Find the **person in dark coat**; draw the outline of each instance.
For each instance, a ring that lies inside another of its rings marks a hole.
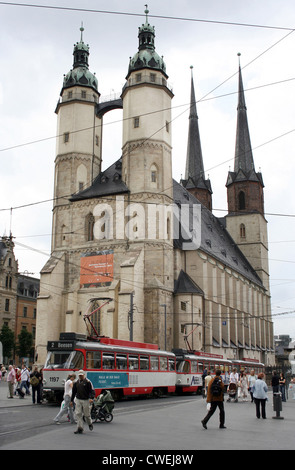
[[[42,378],[42,374],[38,371],[38,367],[37,366],[33,369],[35,370],[30,374],[30,378],[31,380],[34,376],[37,379],[35,384],[31,384],[32,386],[32,401],[34,405],[36,402],[36,393],[37,395],[37,404],[41,404],[42,398],[41,394]]]
[[[210,409],[205,418],[201,422],[204,429],[207,429],[207,423],[214,413],[218,407],[220,412],[219,416],[220,424],[220,429],[224,429],[226,428],[224,424],[225,422],[224,399],[224,384],[221,377],[221,371],[216,369],[216,374],[214,378],[212,378],[208,386],[207,399],[207,403],[210,403]],[[219,396],[214,394],[214,385],[215,381],[219,383],[220,392]]]

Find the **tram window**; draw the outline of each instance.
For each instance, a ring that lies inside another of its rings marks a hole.
[[[115,362],[114,353],[104,352],[103,353],[103,369],[114,369],[115,367]]]
[[[67,367],[70,369],[83,369],[84,365],[84,357],[82,352],[80,351],[74,351],[72,356],[70,358],[69,364],[67,364]]]
[[[149,358],[148,356],[144,356],[140,355],[140,370],[148,370],[149,368]]]
[[[74,355],[75,355],[76,351],[72,352],[64,352],[50,351],[46,360],[45,367],[46,368],[56,369],[59,368],[66,368],[68,364],[72,364],[71,360]],[[69,365],[68,369],[69,368],[74,368]],[[82,354],[81,351],[80,354]]]
[[[197,361],[191,361],[191,373],[197,373],[198,370],[197,365]]]
[[[125,354],[117,354],[116,357],[116,368],[122,370],[126,370],[127,368],[127,355]]]
[[[184,363],[183,372],[184,373],[190,373],[190,362],[186,360]]]
[[[86,365],[87,369],[101,369],[101,351],[87,351],[86,358]]]
[[[165,357],[160,357],[160,370],[163,371],[167,371],[167,358]]]
[[[171,358],[169,360],[168,358],[169,371],[175,371],[175,360]]]
[[[130,355],[129,356],[129,369],[134,370],[138,370],[139,368],[138,356]]]
[[[151,370],[159,370],[159,361],[157,356],[151,356],[150,359],[150,364]]]
[[[204,369],[203,368],[203,362],[198,362],[198,372],[201,372],[202,373]]]

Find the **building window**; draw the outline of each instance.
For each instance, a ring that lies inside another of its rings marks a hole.
[[[182,301],[180,303],[181,309],[182,311],[186,311],[186,302]]]
[[[141,73],[137,73],[136,76],[136,80],[137,84],[139,82],[141,82],[142,76],[142,74]]]
[[[5,299],[5,312],[9,312],[10,303],[10,299]]]
[[[170,125],[169,121],[166,121],[166,130],[169,134],[170,127]]]
[[[139,117],[135,117],[134,120],[134,128],[139,128]]]
[[[150,168],[150,177],[151,187],[153,188],[157,188],[158,180],[159,179],[158,174],[158,169],[156,165],[154,164],[152,164]]]
[[[240,236],[241,238],[245,238],[246,237],[246,233],[245,226],[246,225],[242,224],[240,226]]]
[[[69,141],[69,132],[65,132],[67,133],[64,133],[64,143],[68,143]]]
[[[81,93],[81,97],[85,99],[86,99],[86,91],[82,90]]]
[[[26,318],[27,318],[27,308],[25,305],[23,308],[23,317]]]
[[[68,99],[71,99],[72,97],[72,91],[69,91],[68,94]]]
[[[86,228],[86,241],[93,241],[94,239],[94,221],[95,223],[94,217],[92,213],[91,213],[87,215],[86,220],[86,224],[85,222]]]
[[[241,190],[238,196],[238,209],[241,210],[245,210],[245,193],[242,191]]]
[[[151,73],[150,76],[150,81],[153,83],[157,82],[156,81],[156,74],[155,73]]]

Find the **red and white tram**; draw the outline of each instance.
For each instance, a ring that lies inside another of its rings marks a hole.
[[[177,373],[176,392],[196,392],[202,385],[202,376],[205,369],[213,376],[216,370],[221,369],[223,380],[226,380],[226,374],[231,372],[232,365],[232,361],[223,358],[223,356],[199,351],[188,353],[184,350],[174,350],[176,357],[176,369]]]
[[[231,359],[232,365],[236,368],[238,373],[242,372],[240,371],[245,371],[249,372],[253,369],[256,375],[257,375],[262,372],[264,373],[265,371],[265,365],[262,363],[258,361],[260,360],[254,359],[245,358],[242,360]]]
[[[223,381],[227,384],[231,370],[236,367],[239,373],[243,370],[250,372],[253,368],[256,374],[264,370],[264,364],[254,359],[241,360],[229,359],[224,359],[223,356],[199,351],[174,350],[170,352],[159,350],[157,345],[113,339],[105,337],[99,337],[90,339],[85,336],[74,333],[60,333],[60,341],[48,341],[48,354],[43,371],[43,391],[46,398],[61,401],[64,393],[64,385],[68,375],[82,369],[94,386],[96,395],[100,394],[103,389],[110,389],[115,399],[129,396],[142,395],[150,395],[159,396],[170,393],[193,393],[202,388],[202,376],[205,370],[214,375],[217,368],[222,371]]]
[[[85,336],[72,333],[61,333],[59,341],[48,341],[48,356],[43,371],[43,387],[44,395],[48,397],[53,394],[57,400],[61,399],[63,394],[65,381],[70,373],[83,369],[95,388],[96,395],[100,394],[103,389],[110,389],[115,398],[142,394],[147,395],[152,394],[157,396],[175,391],[176,375],[175,355],[173,353],[159,350],[157,345],[118,340],[104,337],[89,342]]]

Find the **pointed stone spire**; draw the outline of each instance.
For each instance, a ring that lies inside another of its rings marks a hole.
[[[204,170],[202,153],[200,137],[199,130],[197,110],[196,104],[194,84],[193,75],[193,66],[191,66],[191,89],[190,108],[189,123],[188,138],[187,151],[186,168],[185,177],[187,180],[191,177],[196,182],[200,177],[204,178]]]
[[[249,129],[247,117],[247,111],[244,92],[241,69],[240,62],[239,65],[239,90],[238,95],[237,118],[236,141],[235,156],[235,160],[234,171],[237,172],[242,169],[244,173],[247,173],[254,170],[255,172],[254,166]]]
[[[253,157],[247,116],[247,112],[240,62],[239,60],[239,77],[236,138],[234,172],[229,171],[226,185],[227,189],[228,203],[228,209],[230,214],[245,212],[249,213],[254,212],[260,212],[263,216],[264,212],[263,191],[264,184],[261,173],[255,171],[254,161]]]
[[[185,179],[181,181],[182,185],[199,199],[205,206],[211,210],[212,201],[211,200],[211,196],[212,192],[210,180],[205,179],[203,160],[200,137],[197,111],[193,75],[193,68],[191,65],[191,90],[189,124],[187,150]]]

